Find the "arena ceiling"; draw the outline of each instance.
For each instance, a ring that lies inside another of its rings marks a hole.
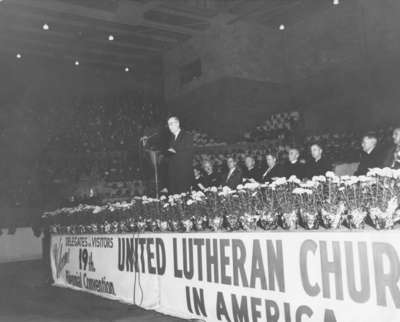
[[[242,20],[256,22],[274,28],[283,21],[290,23],[329,5],[329,1],[310,0],[132,0],[0,0],[0,53],[15,57],[19,53],[23,57],[27,56],[69,61],[73,64],[79,60],[79,65],[118,68],[145,66],[156,71],[161,68],[159,63],[162,53],[207,30],[214,24],[223,22],[232,24]],[[48,30],[42,29],[47,24]]]

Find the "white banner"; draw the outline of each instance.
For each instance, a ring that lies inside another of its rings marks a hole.
[[[369,322],[400,322],[400,234],[396,231],[376,232],[281,232],[261,233],[239,233],[141,234],[52,236],[51,263],[55,285],[82,290],[182,318],[196,318],[206,321],[257,322]]]

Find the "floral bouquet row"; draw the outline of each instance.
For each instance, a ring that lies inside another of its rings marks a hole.
[[[158,198],[136,197],[129,202],[112,203],[101,206],[82,205],[72,208],[63,208],[43,214],[43,225],[53,233],[72,234],[142,232],[148,231],[159,232],[217,231],[221,230],[232,231],[251,231],[259,229],[268,230],[281,228],[290,230],[300,227],[307,229],[337,229],[344,227],[351,229],[361,229],[368,225],[378,229],[391,229],[400,219],[399,199],[400,195],[400,170],[384,169],[372,169],[367,176],[338,176],[328,171],[325,176],[315,177],[311,180],[303,182],[294,177],[278,179],[269,184],[249,183],[240,185],[234,190],[224,187],[214,187],[201,191],[196,191]]]

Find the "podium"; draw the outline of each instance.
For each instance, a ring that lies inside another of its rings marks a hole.
[[[148,136],[142,136],[139,140],[139,148],[141,156],[141,163],[145,158],[142,157],[145,155],[149,157],[153,167],[155,183],[155,190],[156,191],[155,195],[157,199],[159,196],[159,182],[160,184],[159,175],[159,158],[161,153],[162,147],[160,143],[160,132],[156,132]],[[141,167],[143,172],[143,162]]]
[[[148,155],[150,159],[154,169],[155,186],[156,196],[157,200],[159,197],[159,183],[158,164],[158,156],[160,152],[161,151],[156,150],[148,149],[145,148],[144,150]]]

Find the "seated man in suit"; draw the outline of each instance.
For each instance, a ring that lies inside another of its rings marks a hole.
[[[194,168],[193,170],[194,176],[194,180],[191,187],[192,190],[197,191],[204,190],[205,188],[202,183],[203,179],[203,177],[199,169],[198,168]]]
[[[300,162],[299,159],[300,155],[299,150],[295,148],[291,148],[289,151],[288,156],[289,159],[285,167],[284,176],[288,178],[294,175],[295,176],[299,179],[301,179],[305,178],[305,165]]]
[[[378,142],[377,137],[373,134],[367,134],[363,137],[361,145],[363,150],[360,155],[360,162],[357,170],[355,173],[356,176],[368,174],[367,173],[370,168],[382,167],[382,159],[376,148]]]
[[[393,130],[393,143],[394,143],[386,152],[386,153],[383,164],[384,167],[390,167],[396,169],[400,169],[400,127],[397,128]]]
[[[268,168],[266,170],[262,175],[262,181],[265,182],[270,182],[275,178],[282,177],[282,170],[280,166],[277,161],[277,157],[273,154],[269,154],[266,156],[266,160]]]
[[[214,187],[218,186],[219,182],[217,173],[214,170],[212,165],[210,161],[204,161],[202,165],[204,172],[205,173],[202,179],[202,184],[205,188],[210,187]]]
[[[255,182],[260,180],[259,175],[260,177],[258,169],[255,166],[255,161],[253,157],[249,156],[248,155],[245,159],[245,167],[243,173],[243,178],[251,182]]]
[[[228,173],[225,178],[224,183],[223,181],[222,186],[227,186],[232,189],[236,189],[237,186],[242,183],[242,173],[240,169],[237,165],[237,163],[235,159],[231,157],[230,156],[227,160]]]
[[[310,150],[312,158],[312,160],[308,162],[307,167],[307,177],[311,179],[314,175],[315,176],[325,175],[327,171],[331,171],[332,170],[332,166],[324,156],[323,154],[323,150],[320,145],[315,143],[316,144],[311,145]]]

